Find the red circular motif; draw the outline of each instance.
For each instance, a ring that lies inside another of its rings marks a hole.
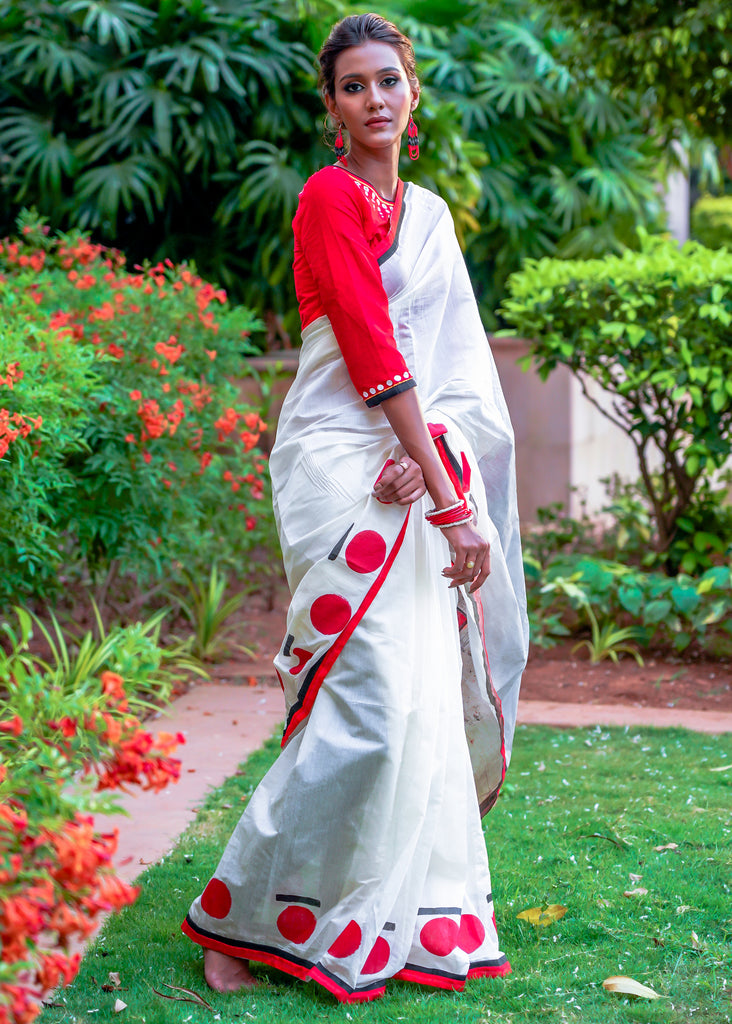
[[[355,535],[346,548],[345,553],[345,559],[349,568],[358,573],[370,573],[381,567],[386,557],[386,542],[376,531],[364,530]]]
[[[474,915],[466,914],[461,917],[457,940],[457,944],[461,950],[469,954],[478,949],[483,942],[485,937],[485,927],[479,918]]]
[[[424,948],[429,952],[437,956],[444,957],[453,951],[457,944],[459,929],[458,923],[447,917],[440,917],[432,920],[425,924],[420,933],[420,940]]]
[[[232,901],[231,893],[223,881],[213,877],[206,887],[201,898],[201,906],[206,914],[217,919],[222,919],[226,917],[231,909]]]
[[[341,933],[329,949],[328,953],[337,958],[345,958],[351,956],[360,947],[362,936],[361,928],[356,922],[352,920]]]
[[[277,919],[277,928],[285,939],[297,944],[304,943],[312,934],[316,926],[317,920],[312,911],[305,907],[292,905],[281,912]]]
[[[390,948],[388,943],[381,935],[377,939],[370,953],[369,954],[362,970],[362,974],[375,974],[381,972],[387,965],[390,955]]]
[[[339,595],[333,594],[326,594],[316,599],[311,606],[310,613],[311,622],[315,629],[324,634],[329,635],[341,632],[348,622],[351,616],[351,609],[347,600]]]

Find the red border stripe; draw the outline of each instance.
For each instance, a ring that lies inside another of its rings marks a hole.
[[[282,739],[282,748],[286,745],[298,725],[309,715],[320,687],[325,677],[330,670],[380,589],[402,545],[406,531],[412,506],[410,505],[407,510],[403,524],[395,542],[378,576],[369,589],[363,601],[332,646],[325,654],[302,701],[302,706],[292,717],[287,726]]]

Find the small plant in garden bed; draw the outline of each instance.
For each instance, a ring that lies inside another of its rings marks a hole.
[[[194,657],[203,662],[223,659],[230,651],[229,635],[236,625],[230,621],[232,615],[241,605],[247,597],[247,591],[241,591],[225,599],[228,582],[226,575],[220,574],[215,563],[211,568],[208,579],[197,581],[189,574],[183,574],[189,593],[184,597],[176,594],[172,595],[179,605],[193,631],[189,647]],[[240,645],[236,645],[242,653],[251,654],[250,650]]]
[[[265,456],[256,446],[265,425],[257,411],[239,403],[235,379],[244,373],[249,334],[258,322],[249,310],[229,306],[224,292],[199,277],[194,268],[166,262],[128,270],[120,253],[105,249],[79,234],[50,236],[41,222],[26,214],[17,239],[0,241],[0,456],[0,599],[51,595],[74,570],[102,582],[110,573],[131,574],[142,583],[169,573],[181,562],[194,571],[216,558],[246,572],[249,552],[258,544],[274,545]]]
[[[616,630],[635,628],[634,638],[644,646],[681,652],[700,647],[716,655],[729,653],[732,647],[732,566],[713,566],[698,577],[681,574],[671,577],[615,561],[578,554],[559,555],[544,566],[527,554],[525,562],[532,641],[544,647],[570,635],[583,625],[583,610],[592,609],[593,615]]]
[[[154,668],[133,629],[111,634],[98,657],[77,658],[72,676],[57,642],[57,665],[53,670],[30,652],[32,621],[28,613],[18,612],[16,624],[4,623],[0,660],[0,941],[3,947],[0,968],[0,1023],[26,1024],[37,1016],[43,994],[75,977],[80,955],[69,953],[69,943],[88,936],[100,914],[132,904],[139,890],[116,877],[111,866],[117,835],[97,835],[91,814],[116,809],[113,797],[99,795],[130,786],[159,790],[178,778],[179,762],[170,756],[183,737],[162,732],[155,737],[143,727],[139,718],[150,706],[138,694],[149,689]],[[125,664],[125,677],[114,669]]]

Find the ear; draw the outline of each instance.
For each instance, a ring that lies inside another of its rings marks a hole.
[[[412,112],[418,107],[421,92],[419,82],[415,80],[414,82],[410,83],[411,93],[412,97],[410,107],[410,112]]]
[[[335,99],[326,93],[323,99],[328,113],[332,118],[336,125],[340,124],[342,121]]]

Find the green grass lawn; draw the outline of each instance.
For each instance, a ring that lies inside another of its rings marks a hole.
[[[729,898],[732,885],[732,736],[709,737],[678,730],[625,729],[557,730],[534,726],[518,730],[511,769],[501,799],[485,821],[499,932],[515,972],[507,978],[472,982],[461,995],[391,982],[382,1001],[342,1006],[317,986],[293,981],[272,970],[256,968],[265,983],[255,994],[224,996],[209,991],[202,977],[202,951],[180,935],[179,922],[214,870],[220,852],[249,794],[276,756],[278,745],[272,740],[207,801],[195,824],[182,836],[174,852],[139,878],[142,890],[138,903],[112,920],[85,959],[79,978],[42,1014],[41,1023],[84,1021],[204,1022],[209,1020],[307,1023],[316,1020],[370,1022],[416,1021],[469,1024],[527,1024],[541,1021],[597,1024],[635,1022],[722,1024],[732,1019],[732,905]],[[659,992],[661,1000],[632,1000],[605,992],[601,982],[610,975],[628,975]],[[521,910],[547,904],[564,904],[567,916],[546,928],[537,929],[516,917]],[[152,990],[182,996],[165,984],[192,989],[213,1007],[165,1000]],[[103,991],[110,972],[119,972],[121,988],[116,992]],[[118,1016],[112,1010],[118,997],[128,1005]],[[645,888],[648,893],[625,897],[623,892]],[[674,843],[676,849],[654,849]]]

